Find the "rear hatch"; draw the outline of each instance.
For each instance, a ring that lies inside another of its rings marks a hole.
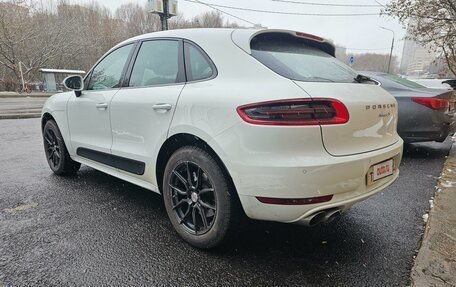
[[[261,63],[279,75],[289,79],[304,90],[313,99],[335,99],[343,103],[348,111],[349,117],[348,121],[324,123],[320,122],[321,131],[323,144],[329,154],[336,156],[344,156],[362,153],[384,148],[397,142],[400,138],[396,133],[397,121],[397,103],[394,97],[371,81],[362,81],[357,78],[358,73],[334,57],[334,46],[322,38],[316,36],[298,32],[266,31],[257,32],[250,40],[250,50],[243,48]],[[285,100],[288,95],[282,95]]]
[[[295,83],[308,93],[313,98],[333,98],[342,102],[346,107],[349,113],[349,122],[339,125],[321,125],[323,143],[329,154],[336,156],[343,156],[372,151],[386,147],[395,143],[400,139],[396,132],[397,120],[397,104],[395,99],[388,93],[376,85],[356,83],[329,83],[301,82],[295,81]]]

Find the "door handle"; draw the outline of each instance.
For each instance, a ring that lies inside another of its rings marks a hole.
[[[106,103],[97,103],[96,106],[97,109],[102,110],[106,110],[108,108],[108,104]]]
[[[160,104],[156,104],[152,106],[153,109],[159,112],[164,112],[169,111],[172,107],[172,105],[171,104],[163,103],[158,103]]]

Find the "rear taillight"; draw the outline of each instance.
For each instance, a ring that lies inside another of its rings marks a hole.
[[[344,104],[339,101],[334,99],[321,98],[319,99],[294,99],[265,102],[250,104],[238,107],[237,111],[243,120],[251,124],[266,125],[283,125],[287,126],[314,125],[342,124],[348,122],[349,114],[347,109]]]
[[[448,108],[449,108],[449,101],[444,99],[434,98],[412,98],[412,101],[425,106],[434,110],[444,110]]]

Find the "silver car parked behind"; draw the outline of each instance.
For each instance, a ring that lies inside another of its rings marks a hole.
[[[449,135],[454,133],[456,127],[455,120],[455,111],[456,91],[452,90],[438,89],[431,89],[395,75],[385,73],[373,72],[361,72],[361,74],[368,76],[381,84],[381,86],[395,97],[398,103],[398,124],[397,131],[406,143],[417,142],[434,141],[443,142]]]

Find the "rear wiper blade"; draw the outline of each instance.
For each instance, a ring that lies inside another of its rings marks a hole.
[[[354,78],[354,81],[359,83],[370,82],[374,83],[376,82],[372,79],[370,77],[359,74]]]

